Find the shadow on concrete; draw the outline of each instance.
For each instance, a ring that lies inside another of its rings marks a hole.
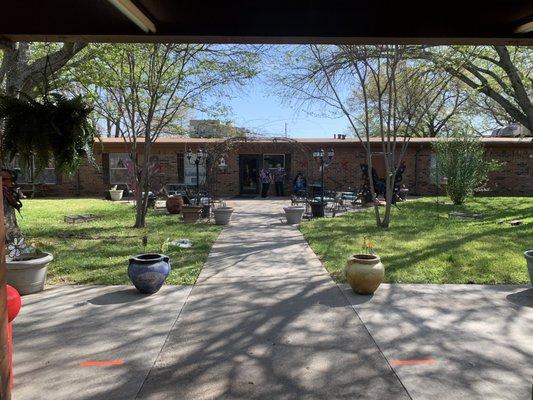
[[[533,308],[533,288],[529,288],[520,292],[510,294],[506,297],[508,301],[509,301],[519,306],[529,307]]]
[[[307,399],[409,399],[407,393],[368,333],[328,274],[295,227],[273,223],[278,214],[283,212],[281,203],[245,201],[237,206],[232,224],[224,230],[212,249],[205,266],[188,300],[157,361],[136,398],[141,399]]]
[[[375,293],[372,299],[364,300],[364,296],[355,295],[348,285],[342,284],[343,292],[356,311],[378,345],[390,362],[411,396],[418,399],[524,399],[531,396],[531,361],[533,357],[533,343],[531,339],[531,328],[533,324],[533,311],[530,307],[532,290],[518,285],[436,285],[412,284],[383,284]],[[407,360],[407,364],[395,364],[393,360]],[[422,363],[409,365],[410,360]]]
[[[80,286],[55,286],[36,294],[24,296],[22,309],[14,325],[14,354],[15,376],[14,398],[22,400],[39,400],[47,398],[58,400],[118,400],[133,399],[153,364],[190,291],[190,287],[165,286],[157,293],[151,296],[138,295],[134,288],[123,286]],[[121,360],[124,364],[108,367],[83,367],[82,362],[95,360]]]
[[[139,293],[136,288],[128,288],[130,289],[119,290],[115,292],[105,293],[88,300],[88,303],[99,306],[105,305],[120,304],[125,304],[140,301],[145,299],[149,295]]]

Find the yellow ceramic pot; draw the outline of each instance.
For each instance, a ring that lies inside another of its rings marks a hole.
[[[368,254],[355,254],[348,258],[345,270],[347,281],[355,292],[361,294],[373,294],[382,282],[384,277],[384,267],[379,256]]]

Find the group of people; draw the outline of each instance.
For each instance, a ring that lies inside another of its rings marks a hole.
[[[274,183],[276,196],[284,197],[284,183],[287,174],[284,168],[279,164],[274,168],[269,168],[265,167],[260,171],[259,178],[261,185],[261,197],[265,199],[268,195],[271,183]],[[304,193],[307,191],[306,179],[300,171],[296,176],[293,182],[293,192],[297,195]]]

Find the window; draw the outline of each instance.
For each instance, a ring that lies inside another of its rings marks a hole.
[[[184,183],[184,155],[180,153],[178,153],[177,156],[177,183]]]
[[[57,184],[57,178],[54,165],[51,161],[48,166],[36,177],[36,181],[39,183],[48,184]]]
[[[22,184],[32,183],[33,179],[33,162],[31,162],[30,168],[22,169],[19,156],[17,155],[10,164],[9,167],[15,171],[17,175],[17,183]]]
[[[283,154],[265,154],[263,157],[263,164],[264,168],[274,169],[279,165],[283,168],[285,168],[285,155]]]
[[[131,164],[131,159],[128,153],[109,153],[109,172],[110,184],[114,185],[119,184],[129,184],[131,179],[130,180],[129,168]]]
[[[20,159],[17,155],[13,160],[11,164],[11,168],[17,173],[17,182],[20,184],[29,184],[33,183],[38,184],[46,184],[48,185],[57,184],[57,178],[53,161],[51,161],[47,167],[41,172],[37,176],[35,169],[35,164],[33,159],[31,160],[29,168],[23,169],[20,163]]]

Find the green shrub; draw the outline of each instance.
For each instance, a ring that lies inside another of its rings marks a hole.
[[[440,140],[433,145],[437,156],[437,169],[440,176],[447,178],[446,192],[453,202],[456,205],[463,204],[467,196],[471,195],[476,189],[480,189],[486,184],[488,172],[495,170],[499,166],[497,162],[486,158],[484,146],[478,138],[474,136],[465,134],[459,134],[452,137]]]

